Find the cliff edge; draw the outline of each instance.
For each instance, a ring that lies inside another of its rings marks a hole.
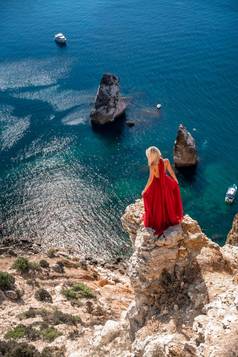
[[[137,352],[137,356],[235,356],[238,350],[237,328],[238,308],[237,264],[238,252],[237,247],[227,246],[221,247],[209,239],[201,230],[197,222],[186,214],[181,225],[173,226],[166,230],[160,238],[155,237],[152,230],[143,228],[138,221],[138,217],[142,212],[142,203],[139,199],[135,204],[128,207],[122,219],[123,225],[134,242],[134,251],[129,264],[129,277],[135,293],[135,299],[128,310],[127,316],[130,323],[130,331],[133,341],[133,349],[142,352]],[[148,354],[146,351],[155,351]]]
[[[12,297],[6,291],[1,295],[4,300],[2,304],[0,337],[7,336],[10,326],[14,330],[21,317],[25,332],[34,331],[33,345],[41,351],[43,347],[60,349],[60,356],[75,357],[224,357],[238,357],[238,247],[227,243],[222,247],[212,241],[204,234],[196,221],[186,215],[180,225],[170,227],[159,238],[155,236],[153,230],[144,228],[140,219],[143,209],[143,200],[138,200],[133,204],[128,206],[121,219],[123,227],[128,233],[132,242],[133,253],[128,262],[118,267],[102,262],[96,265],[91,259],[90,264],[78,258],[62,258],[58,252],[58,257],[48,259],[43,268],[30,278],[19,274],[15,274],[15,283],[22,292],[20,305],[10,301]],[[37,300],[36,290],[43,287],[50,292],[51,300],[47,302]],[[45,324],[52,325],[51,330],[56,334],[53,342],[48,343],[44,339]],[[1,270],[8,265],[8,271],[13,272],[12,264],[15,257],[2,259]],[[39,255],[34,255],[34,260],[39,259]],[[60,271],[63,265],[65,272]],[[25,341],[24,336],[19,342]],[[52,357],[59,356],[53,353]]]

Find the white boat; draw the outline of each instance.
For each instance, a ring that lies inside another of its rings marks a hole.
[[[233,203],[234,200],[237,192],[237,185],[233,184],[233,185],[229,187],[226,193],[225,198],[225,202],[230,204]]]
[[[62,33],[59,33],[55,35],[54,38],[57,43],[62,44],[66,44],[67,39],[66,38]]]
[[[162,107],[162,105],[158,103],[156,106],[158,110]]]

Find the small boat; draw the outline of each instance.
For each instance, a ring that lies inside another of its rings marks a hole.
[[[59,33],[54,36],[55,42],[58,42],[56,43],[63,45],[61,44],[66,44],[67,39],[66,38],[62,33]]]
[[[162,107],[162,105],[158,103],[156,106],[158,110]]]
[[[225,198],[225,202],[230,204],[233,203],[234,200],[237,192],[237,185],[233,184],[233,185],[229,187],[226,193]]]

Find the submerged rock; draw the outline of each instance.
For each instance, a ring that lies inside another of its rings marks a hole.
[[[120,96],[120,92],[119,81],[118,77],[113,74],[104,74],[101,80],[100,85],[97,92],[95,103],[95,108],[91,112],[90,116],[93,124],[104,125],[104,124],[112,122],[117,118],[124,114],[127,105],[125,99]]]
[[[196,146],[195,141],[190,132],[188,132],[186,128],[181,124],[180,123],[178,130],[177,135],[174,146],[174,162],[176,167],[191,167],[196,165],[197,164],[198,158]]]
[[[233,245],[238,246],[238,214],[236,214],[233,220],[232,227],[228,234],[227,238],[226,243]]]

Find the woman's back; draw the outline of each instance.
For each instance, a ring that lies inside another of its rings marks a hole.
[[[144,223],[145,227],[150,227],[154,229],[159,236],[165,229],[166,229],[170,226],[176,224],[180,222],[183,216],[182,204],[179,187],[177,182],[171,177],[167,175],[165,171],[168,164],[167,165],[168,160],[160,158],[157,164],[152,166],[150,169],[152,173],[153,177],[151,183],[143,195],[145,212],[144,219]]]

